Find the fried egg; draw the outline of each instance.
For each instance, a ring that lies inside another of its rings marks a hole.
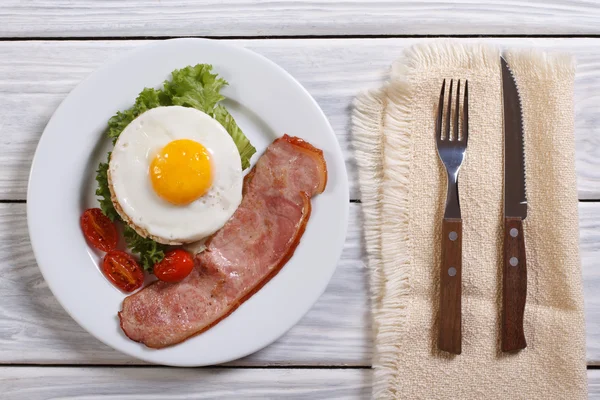
[[[165,244],[183,244],[199,241],[220,229],[233,214],[241,202],[243,181],[240,155],[234,142],[224,127],[210,116],[196,109],[178,106],[155,108],[145,112],[129,124],[120,135],[110,158],[108,176],[112,199],[116,209],[123,219],[141,235]]]

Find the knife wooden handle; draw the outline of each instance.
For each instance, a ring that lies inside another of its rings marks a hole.
[[[523,225],[522,219],[518,217],[505,217],[504,251],[503,282],[503,306],[502,329],[502,351],[507,352],[517,351],[526,347],[526,342],[524,332],[523,324],[527,290],[527,279],[526,258]]]
[[[441,276],[440,299],[440,313],[439,336],[438,346],[440,350],[455,354],[461,354],[462,325],[461,306],[461,297],[462,289],[461,285],[462,267],[462,219],[444,218],[442,228],[442,255]]]

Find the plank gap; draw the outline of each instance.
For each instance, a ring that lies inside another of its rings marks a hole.
[[[217,40],[278,40],[285,39],[289,40],[316,39],[337,39],[341,40],[354,39],[420,39],[453,38],[463,39],[467,38],[496,39],[500,38],[519,39],[537,38],[550,39],[567,39],[571,38],[582,39],[600,39],[600,34],[373,34],[347,35],[341,34],[339,35],[263,35],[245,36],[241,35],[221,36],[182,35],[148,36],[56,36],[8,37],[0,37],[0,42],[23,41],[111,41],[122,41],[167,40],[181,38],[199,38]]]
[[[216,365],[200,367],[184,367],[187,369],[222,369],[231,370],[235,369],[252,370],[262,369],[281,370],[368,370],[372,369],[372,365],[308,365],[304,364],[292,365],[272,365],[267,364],[263,365]],[[50,364],[30,363],[18,363],[14,364],[8,363],[0,363],[0,367],[23,368],[79,368],[143,368],[182,369],[182,367],[178,367],[153,364],[94,364],[90,363],[82,364],[60,364],[54,363]]]

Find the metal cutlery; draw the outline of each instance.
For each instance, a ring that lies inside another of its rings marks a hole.
[[[526,347],[523,325],[527,288],[527,273],[523,222],[527,215],[527,206],[524,155],[523,126],[520,96],[515,80],[505,59],[501,57],[504,129],[504,231],[503,292],[502,333],[501,346],[503,352],[517,351]]]
[[[450,81],[447,110],[445,118],[447,123],[443,124],[446,79],[442,85],[438,108],[435,133],[436,137],[438,154],[445,167],[448,179],[446,205],[442,226],[442,253],[440,303],[440,315],[438,347],[441,350],[456,354],[461,354],[462,326],[461,303],[462,249],[462,223],[458,192],[458,174],[465,156],[468,138],[468,80],[464,85],[464,96],[462,116],[463,123],[459,125],[460,118],[460,100],[461,80],[457,81],[456,97],[453,99],[453,80]],[[452,104],[455,100],[454,117],[452,119]],[[459,126],[462,125],[462,133],[459,135]],[[451,123],[453,128],[451,133]]]

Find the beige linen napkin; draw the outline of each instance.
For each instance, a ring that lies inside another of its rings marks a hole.
[[[574,66],[570,57],[529,52],[515,52],[506,54],[521,93],[524,118],[528,212],[525,228],[528,269],[528,294],[525,315],[525,331],[528,347],[516,355],[500,352],[501,276],[503,236],[503,144],[499,49],[443,42],[412,47],[393,65],[390,82],[382,88],[362,95],[357,99],[353,117],[353,142],[358,165],[364,215],[364,232],[369,264],[376,347],[373,397],[377,399],[581,399],[586,397],[585,337],[582,288],[578,241],[577,192],[574,162],[573,95]],[[463,334],[462,355],[454,356],[437,351],[437,332],[441,226],[446,192],[445,172],[436,152],[434,124],[442,78],[469,78],[469,142],[465,160],[459,176],[459,191],[463,222]]]

